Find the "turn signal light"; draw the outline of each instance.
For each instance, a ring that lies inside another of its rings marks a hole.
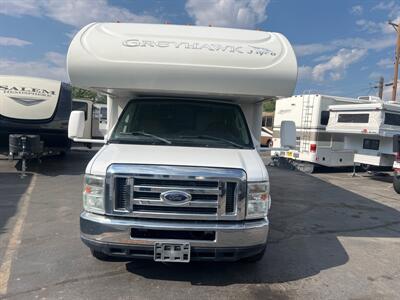
[[[317,149],[317,145],[315,144],[310,144],[310,152],[314,152],[315,153]]]

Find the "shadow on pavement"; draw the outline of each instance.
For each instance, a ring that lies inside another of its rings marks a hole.
[[[42,175],[48,176],[71,175],[77,175],[84,174],[86,166],[90,159],[95,155],[96,151],[88,150],[84,150],[78,151],[74,150],[62,156],[51,156],[43,157],[40,161],[36,160],[32,160],[28,161],[27,166],[28,166],[27,171],[36,173]],[[21,172],[21,161],[15,161],[15,169]]]
[[[19,203],[29,185],[31,181],[32,176],[28,174],[28,176],[22,179],[21,179],[19,174],[15,173],[8,173],[10,172],[2,173],[0,171],[0,235],[7,231],[5,227],[9,219],[15,215],[17,211]]]
[[[270,168],[270,175],[272,195],[272,209],[270,214],[271,226],[266,255],[260,263],[200,263],[194,262],[187,264],[161,264],[150,261],[135,261],[127,263],[126,267],[128,271],[147,278],[152,279],[189,282],[194,285],[219,286],[241,283],[272,283],[292,281],[312,276],[324,270],[343,265],[349,260],[348,254],[338,239],[339,236],[400,238],[400,231],[396,231],[391,228],[400,225],[400,213],[396,210],[338,187],[314,177],[302,173],[274,168]]]

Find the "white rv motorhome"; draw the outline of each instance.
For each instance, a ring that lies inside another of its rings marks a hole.
[[[68,125],[68,120],[71,110],[71,89],[70,85],[62,82],[48,79],[22,76],[0,75],[0,153],[10,154],[12,157],[31,156],[31,154],[37,157],[45,154],[65,152],[69,150],[71,142],[67,135]],[[26,143],[24,152],[22,146],[21,137]]]
[[[276,102],[273,133],[274,132],[273,144],[274,148],[280,148],[280,125],[282,121],[287,120],[295,122],[297,134],[296,136],[297,142],[296,149],[287,151],[279,150],[275,150],[271,151],[271,157],[282,159],[292,164],[296,167],[306,172],[313,172],[315,166],[319,165],[327,167],[344,167],[353,165],[353,151],[344,149],[344,143],[343,136],[339,135],[333,135],[326,131],[326,126],[330,117],[329,106],[335,104],[341,104],[344,106],[362,101],[357,99],[315,94],[305,94],[303,95],[297,95],[287,98],[278,99]]]
[[[83,139],[103,139],[107,131],[107,104],[94,103],[93,101],[85,99],[73,99],[72,104],[72,111],[84,111],[85,125]]]
[[[394,162],[395,156],[393,149],[393,136],[400,133],[400,105],[393,102],[386,102],[374,100],[373,102],[349,105],[333,105],[328,108],[331,116],[327,127],[327,131],[344,137],[344,148],[355,152],[354,157],[354,163],[367,166],[392,167]]]
[[[168,262],[187,262],[191,260],[217,260],[260,259],[264,253],[269,225],[268,214],[270,203],[268,173],[257,151],[261,130],[262,102],[278,95],[289,96],[294,90],[297,74],[296,58],[291,45],[282,34],[257,31],[209,27],[146,24],[94,23],[83,28],[72,40],[68,53],[68,73],[73,84],[85,88],[95,89],[108,95],[108,132],[104,140],[105,144],[86,167],[83,201],[84,209],[80,217],[82,239],[96,257],[118,256],[151,259]],[[82,112],[71,113],[69,136],[78,142],[83,135],[84,117]]]

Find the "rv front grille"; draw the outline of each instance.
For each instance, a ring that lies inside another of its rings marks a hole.
[[[226,202],[226,210],[225,208],[226,213],[233,213],[235,209],[235,193],[236,183],[228,182],[230,183],[227,183]]]
[[[131,196],[131,190],[132,184],[131,186],[130,178],[126,177],[119,177],[115,178],[115,210],[126,210],[126,209],[130,202]]]
[[[245,208],[245,193],[246,187],[245,174],[242,170],[227,169],[226,173],[230,176],[225,176],[224,169],[216,169],[213,173],[211,168],[207,168],[207,172],[202,171],[202,168],[170,167],[172,169],[162,168],[163,174],[158,169],[162,167],[150,166],[140,167],[140,173],[135,173],[135,167],[127,166],[122,169],[126,172],[121,173],[119,164],[116,173],[107,174],[108,194],[113,205],[107,207],[112,209],[106,213],[116,215],[143,218],[183,219],[194,220],[240,220],[244,218]],[[169,191],[183,191],[189,198],[181,203],[173,203],[165,200],[162,194]],[[171,170],[173,174],[164,174]],[[189,175],[188,169],[194,173]],[[143,167],[147,172],[143,174]]]

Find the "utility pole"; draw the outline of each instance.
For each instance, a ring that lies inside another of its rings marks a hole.
[[[382,75],[379,80],[378,87],[378,95],[381,100],[383,97],[383,92],[384,82],[384,78]]]
[[[396,49],[395,56],[394,78],[393,82],[392,97],[392,101],[396,101],[397,88],[398,82],[398,74],[400,58],[400,21],[399,24],[396,24],[392,22],[389,22],[389,24],[393,26],[397,33]]]

